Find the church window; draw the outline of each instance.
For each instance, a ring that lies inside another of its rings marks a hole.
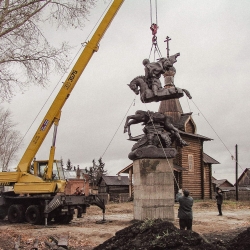
[[[188,167],[189,171],[194,171],[194,158],[192,154],[188,154]]]

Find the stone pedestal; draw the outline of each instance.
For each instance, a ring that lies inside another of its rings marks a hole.
[[[166,219],[170,221],[174,221],[174,183],[173,174],[171,168],[173,169],[173,159],[138,159],[133,162],[134,184],[134,219],[138,220],[151,219],[158,219],[156,218]]]

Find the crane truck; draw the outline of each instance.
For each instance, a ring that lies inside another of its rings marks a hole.
[[[65,188],[67,181],[64,176],[64,172],[59,160],[54,160],[55,152],[55,146],[57,130],[59,123],[62,108],[69,97],[78,80],[94,53],[98,50],[99,42],[121,6],[124,0],[114,0],[89,42],[86,45],[62,86],[38,128],[28,146],[17,166],[16,171],[4,172],[0,172],[0,186],[13,186],[13,191],[1,192],[0,197],[0,219],[4,219],[8,215],[8,221],[12,223],[20,223],[26,221],[32,224],[41,224],[44,220],[45,224],[53,218],[56,222],[63,223],[69,223],[73,218],[74,210],[79,206],[85,213],[88,206],[92,205],[96,205],[101,208],[104,215],[105,209],[104,202],[96,195],[80,196],[82,195],[65,195]],[[54,125],[53,137],[48,160],[36,160],[35,157],[37,152],[42,144],[50,129]]]

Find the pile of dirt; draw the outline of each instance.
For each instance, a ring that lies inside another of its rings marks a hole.
[[[168,249],[200,249],[204,250],[223,249],[227,249],[223,246],[221,246],[214,244],[210,244],[196,232],[184,230],[180,230],[176,227],[170,222],[159,219],[154,220],[148,220],[137,222],[132,225],[117,232],[115,236],[106,241],[102,244],[94,248],[93,250],[121,250],[134,249],[138,250],[142,249],[145,250]]]
[[[229,242],[227,249],[228,250],[236,250],[234,249],[241,250],[246,250],[250,249],[250,226],[249,228],[241,233]]]

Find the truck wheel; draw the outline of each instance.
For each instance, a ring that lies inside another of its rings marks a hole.
[[[41,219],[42,217],[40,211],[39,206],[35,205],[32,205],[28,207],[25,213],[25,218],[28,223],[32,224],[36,224],[36,225],[41,223]]]
[[[24,221],[24,207],[22,205],[18,204],[14,204],[10,206],[8,210],[8,221],[12,223],[19,223]]]
[[[7,211],[6,207],[2,206],[0,206],[0,219],[3,220],[7,215]]]

